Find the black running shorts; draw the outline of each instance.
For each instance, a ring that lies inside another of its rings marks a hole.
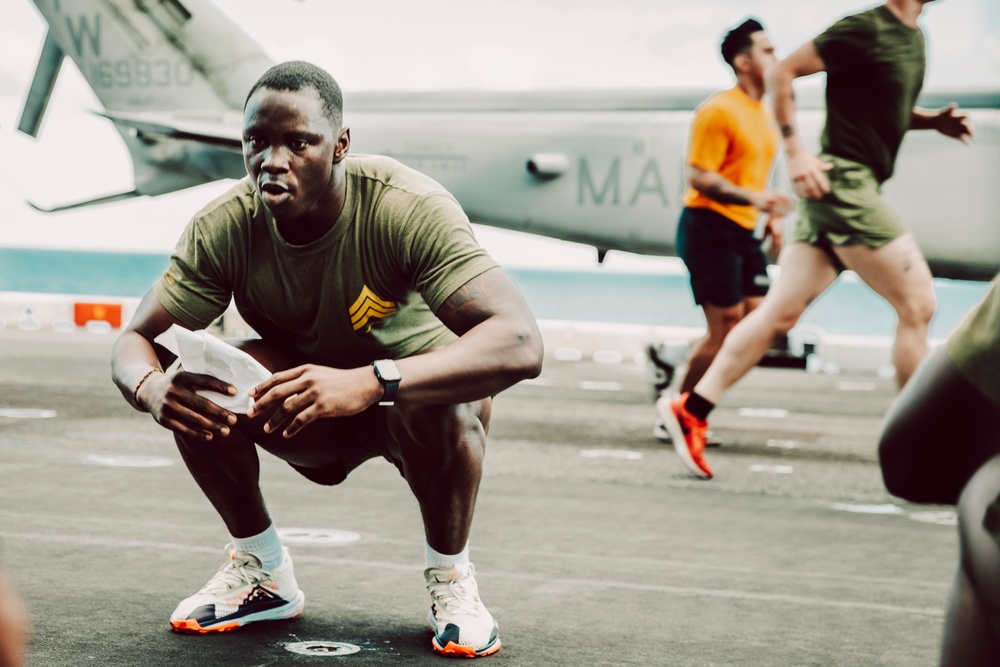
[[[389,437],[386,421],[386,409],[376,405],[357,415],[323,420],[324,436],[328,436],[330,450],[336,452],[336,456],[319,467],[307,467],[289,463],[289,465],[309,480],[322,485],[337,485],[344,481],[349,473],[366,461],[373,458],[382,457],[395,465],[402,475],[402,462],[393,457],[388,447]]]
[[[737,305],[749,297],[764,297],[771,283],[767,273],[767,259],[753,231],[743,227],[719,213],[710,209],[685,207],[679,219],[676,240],[677,252],[689,271],[692,290],[696,304],[729,307]]]

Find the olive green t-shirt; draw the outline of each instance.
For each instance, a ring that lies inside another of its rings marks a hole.
[[[265,340],[284,348],[294,360],[344,368],[361,366],[381,358],[402,358],[456,339],[433,313],[461,285],[497,265],[476,242],[468,218],[452,195],[432,179],[387,157],[356,155],[346,158],[346,198],[343,212],[331,229],[315,241],[304,245],[291,245],[281,237],[276,222],[258,197],[251,179],[245,178],[194,216],[179,241],[168,268],[154,289],[161,304],[189,328],[202,329],[226,309],[232,299],[242,317]]]
[[[965,378],[994,403],[1000,406],[1000,274],[994,280],[989,291],[981,303],[968,314],[960,325],[949,337],[946,344],[948,357]]]
[[[913,109],[922,87],[925,69],[925,42],[921,30],[904,24],[884,5],[841,19],[814,39],[814,44],[825,65],[827,73],[826,97],[827,117],[820,144],[824,152],[869,166],[880,183],[891,177],[901,142],[911,123]]]

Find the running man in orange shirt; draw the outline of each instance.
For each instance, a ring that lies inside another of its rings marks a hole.
[[[685,205],[678,224],[676,248],[688,269],[695,302],[703,308],[707,326],[707,334],[693,346],[679,391],[690,392],[714,359],[729,331],[748,313],[759,305],[768,290],[767,258],[762,248],[762,238],[770,238],[774,254],[781,250],[783,216],[792,211],[793,199],[781,191],[766,189],[777,150],[778,134],[773,112],[763,103],[765,70],[776,63],[774,47],[758,20],[748,19],[725,35],[721,47],[722,58],[735,70],[736,86],[713,94],[696,109],[692,125],[686,171],[689,187],[683,199]],[[707,463],[692,456],[683,441],[674,445],[685,464],[701,477],[712,477]],[[656,424],[657,438],[668,439],[662,424]],[[763,234],[756,234],[757,222],[764,213]]]

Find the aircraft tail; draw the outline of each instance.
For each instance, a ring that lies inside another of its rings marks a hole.
[[[247,35],[216,7],[206,0],[33,0],[50,28],[42,61],[51,63],[55,46],[72,59],[88,82],[106,110],[135,112],[195,109],[202,111],[241,110],[246,91],[272,62]],[[38,72],[56,74],[59,70],[49,65]]]
[[[220,169],[238,178],[244,171],[239,157],[238,128],[246,92],[273,62],[249,36],[208,0],[32,0],[48,25],[48,32],[19,125],[20,131],[36,137],[62,63],[68,55],[92,88],[129,148],[133,161],[137,194],[156,195],[217,179]],[[200,141],[198,136],[172,134],[168,143],[163,134],[149,132],[147,117],[155,117],[157,127],[167,115],[171,120],[213,129],[224,140]],[[161,150],[151,155],[157,143]]]

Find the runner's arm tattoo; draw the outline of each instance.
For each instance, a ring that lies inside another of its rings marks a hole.
[[[750,205],[751,203],[748,197],[743,194],[738,187],[734,185],[724,178],[720,176],[720,178],[704,189],[704,194],[715,201],[725,204],[742,205]]]

